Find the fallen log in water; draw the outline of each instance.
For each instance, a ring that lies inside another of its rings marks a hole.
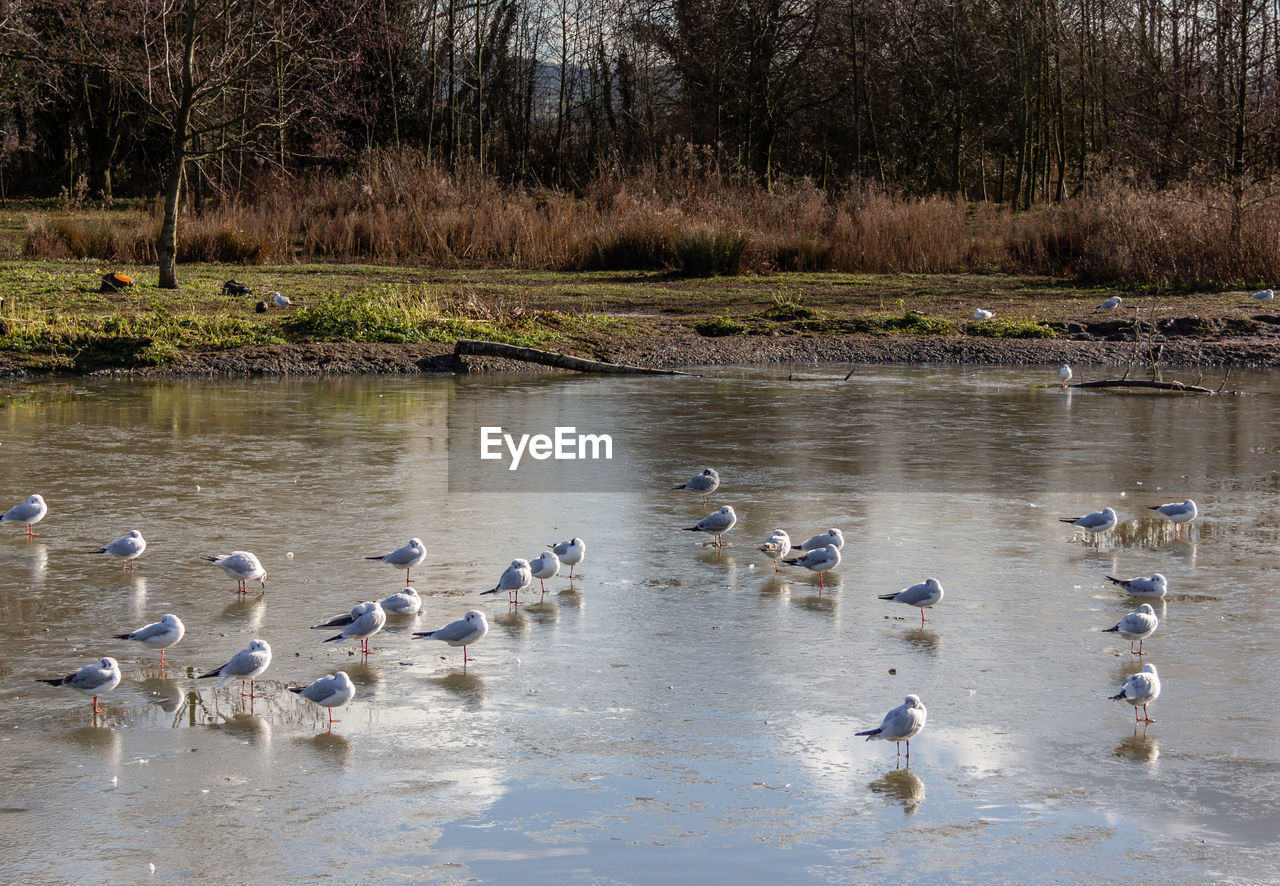
[[[676,370],[657,369],[589,360],[560,353],[479,340],[460,340],[455,344],[455,356],[487,356],[535,363],[568,370],[591,373],[626,374],[690,375]]]
[[[1242,393],[1238,391],[1224,391],[1221,387],[1216,390],[1197,385],[1178,382],[1164,382],[1145,380],[1131,380],[1123,378],[1076,383],[1069,386],[1075,388],[1113,388],[1120,387],[1153,389],[1187,393],[1208,394],[1223,394],[1236,395]]]

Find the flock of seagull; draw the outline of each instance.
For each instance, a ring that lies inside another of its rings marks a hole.
[[[1094,311],[1113,311],[1120,307],[1123,301],[1122,296],[1111,296],[1097,305]],[[1274,290],[1269,288],[1249,294],[1251,299],[1264,303],[1272,301],[1275,296]],[[996,316],[995,312],[979,307],[974,310],[973,319],[981,321],[990,320]]]
[[[844,538],[840,529],[832,528],[793,547],[789,533],[778,528],[757,548],[775,561],[775,572],[779,563],[803,567],[818,575],[820,591],[824,586],[822,574],[840,565]],[[925,726],[927,711],[918,694],[907,695],[903,704],[888,711],[879,727],[854,734],[893,742],[906,744],[906,760],[910,761],[910,739],[919,734]],[[1147,706],[1158,698],[1162,688],[1155,664],[1146,663],[1141,670],[1125,679],[1118,693],[1109,699],[1128,701],[1134,708],[1135,722],[1152,723]],[[1143,655],[1142,642],[1156,631],[1160,622],[1152,606],[1146,603],[1103,632],[1116,633],[1130,641],[1132,655]],[[923,611],[941,603],[946,593],[938,579],[930,578],[891,594],[878,595],[878,599],[911,605],[920,609],[922,630],[927,620]],[[1108,508],[1078,517],[1058,518],[1092,536],[1096,548],[1103,534],[1116,527],[1119,517],[1113,508]],[[726,504],[685,531],[712,533],[715,548],[724,546],[723,536],[737,524],[737,514]],[[1149,577],[1120,578],[1108,575],[1107,579],[1136,597],[1163,598],[1167,592],[1166,576],[1156,573]],[[1169,520],[1177,532],[1200,515],[1196,502],[1189,500],[1148,507]],[[719,489],[720,476],[713,468],[708,468],[675,489],[699,493],[705,498]],[[1062,366],[1063,383],[1072,376],[1069,366]]]
[[[366,558],[405,572],[406,588],[383,599],[360,602],[349,611],[312,627],[338,631],[323,642],[360,641],[362,655],[369,655],[369,640],[386,626],[388,615],[413,615],[420,611],[423,599],[412,586],[411,570],[426,561],[427,549],[418,537],[388,553]],[[545,581],[555,577],[566,564],[572,583],[574,567],[585,560],[586,544],[580,537],[552,544],[534,560],[513,559],[493,587],[480,593],[484,595],[506,591],[510,605],[520,605],[520,593],[537,580],[545,598]],[[787,531],[776,529],[757,548],[774,562],[775,573],[783,565],[802,567],[818,575],[821,596],[825,573],[839,566],[845,536],[834,527],[794,545]],[[197,680],[220,678],[217,688],[239,678],[242,697],[255,698],[255,681],[272,663],[271,646],[257,637],[223,664],[198,676]],[[910,740],[924,729],[927,711],[919,696],[912,694],[886,714],[879,727],[854,734],[882,740],[905,744],[907,764],[910,760]],[[92,697],[93,717],[102,712],[97,698],[119,686],[122,675],[117,659],[106,657],[63,677],[43,679],[39,682],[70,688]],[[489,628],[485,613],[474,609],[438,630],[415,632],[414,637],[437,640],[463,650],[463,669],[472,660],[467,648],[485,638]],[[350,702],[357,691],[348,674],[338,670],[304,686],[287,688],[328,711],[330,730],[334,721],[333,710]],[[1113,699],[1126,701],[1134,707],[1135,722],[1152,723],[1147,706],[1158,698],[1162,688],[1155,665],[1148,663],[1126,679]],[[159,621],[113,637],[159,650],[163,668],[165,651],[183,639],[187,629],[179,617],[168,613]],[[257,581],[264,593],[266,569],[252,552],[235,551],[206,559],[237,582],[237,594],[248,594],[248,584]],[[1129,640],[1132,655],[1143,655],[1142,642],[1154,634],[1160,622],[1153,608],[1146,603],[1106,630]],[[939,580],[932,578],[877,598],[919,608],[922,630],[927,620],[924,613],[944,600],[945,592]],[[710,533],[716,550],[725,545],[723,538],[739,521],[733,507],[724,505],[684,531]],[[0,523],[25,523],[27,537],[35,536],[33,527],[48,514],[47,504],[38,493],[0,515]],[[132,569],[148,545],[140,532],[135,530],[92,553],[120,557],[123,569]],[[1118,523],[1117,511],[1109,507],[1093,513],[1059,519],[1092,536],[1095,544]],[[1166,577],[1157,572],[1149,577],[1106,577],[1134,597],[1161,598],[1168,592]],[[1173,523],[1177,533],[1200,515],[1196,502],[1188,500],[1150,507]],[[702,495],[703,503],[720,488],[720,475],[714,468],[706,468],[676,489]]]

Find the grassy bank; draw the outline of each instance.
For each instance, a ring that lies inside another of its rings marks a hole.
[[[1136,316],[1153,325],[1175,317],[1201,317],[1204,327],[1187,326],[1208,336],[1229,321],[1243,335],[1258,304],[1236,295],[1153,296],[1125,291],[1126,309],[1114,315],[1095,312],[1095,305],[1118,290],[1084,286],[1050,278],[1002,275],[888,275],[801,273],[690,278],[664,272],[559,272],[536,270],[427,270],[372,265],[184,266],[182,290],[159,290],[150,268],[55,261],[11,261],[0,264],[0,349],[11,367],[39,370],[87,371],[94,368],[157,366],[179,361],[185,351],[315,342],[451,343],[466,337],[590,353],[615,340],[646,335],[694,335],[708,338],[847,334],[1038,339],[1084,333],[1124,335]],[[134,289],[118,293],[98,293],[101,275],[119,269],[139,281]],[[294,301],[293,308],[255,309],[274,290]],[[222,295],[222,283],[232,277],[252,287],[251,295]],[[995,311],[994,320],[973,320],[975,306]]]

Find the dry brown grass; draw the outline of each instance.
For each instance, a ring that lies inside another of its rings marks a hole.
[[[1152,193],[1117,182],[1102,183],[1081,198],[1016,214],[988,203],[974,206],[946,197],[905,197],[861,183],[832,195],[803,180],[781,182],[768,191],[737,171],[718,168],[709,152],[687,147],[628,177],[601,173],[581,197],[556,191],[510,189],[478,172],[447,173],[413,151],[369,153],[349,176],[318,175],[303,179],[265,179],[241,198],[181,219],[180,260],[248,264],[333,261],[411,264],[443,268],[604,269],[666,269],[691,274],[826,270],[873,273],[943,273],[996,270],[1165,287],[1229,286],[1274,281],[1280,272],[1280,199],[1269,184],[1252,186],[1237,202],[1225,188],[1202,186]],[[97,259],[134,263],[154,262],[160,206],[147,213],[47,212],[29,217],[22,252],[32,258]]]

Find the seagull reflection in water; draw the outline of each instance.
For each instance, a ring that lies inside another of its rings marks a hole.
[[[940,648],[940,635],[934,631],[921,628],[903,632],[900,636],[902,640],[923,651],[936,655]]]
[[[221,610],[220,616],[223,620],[242,622],[252,633],[256,634],[261,632],[266,611],[266,600],[265,595],[251,596],[238,595]]]
[[[899,766],[869,784],[868,788],[873,792],[884,796],[900,804],[907,815],[916,813],[925,800],[926,788],[922,780],[912,771],[901,766],[899,761]]]
[[[1114,756],[1135,762],[1153,764],[1157,762],[1159,755],[1159,745],[1157,739],[1147,735],[1145,725],[1140,729],[1136,725],[1132,736],[1123,740],[1113,751]]]

